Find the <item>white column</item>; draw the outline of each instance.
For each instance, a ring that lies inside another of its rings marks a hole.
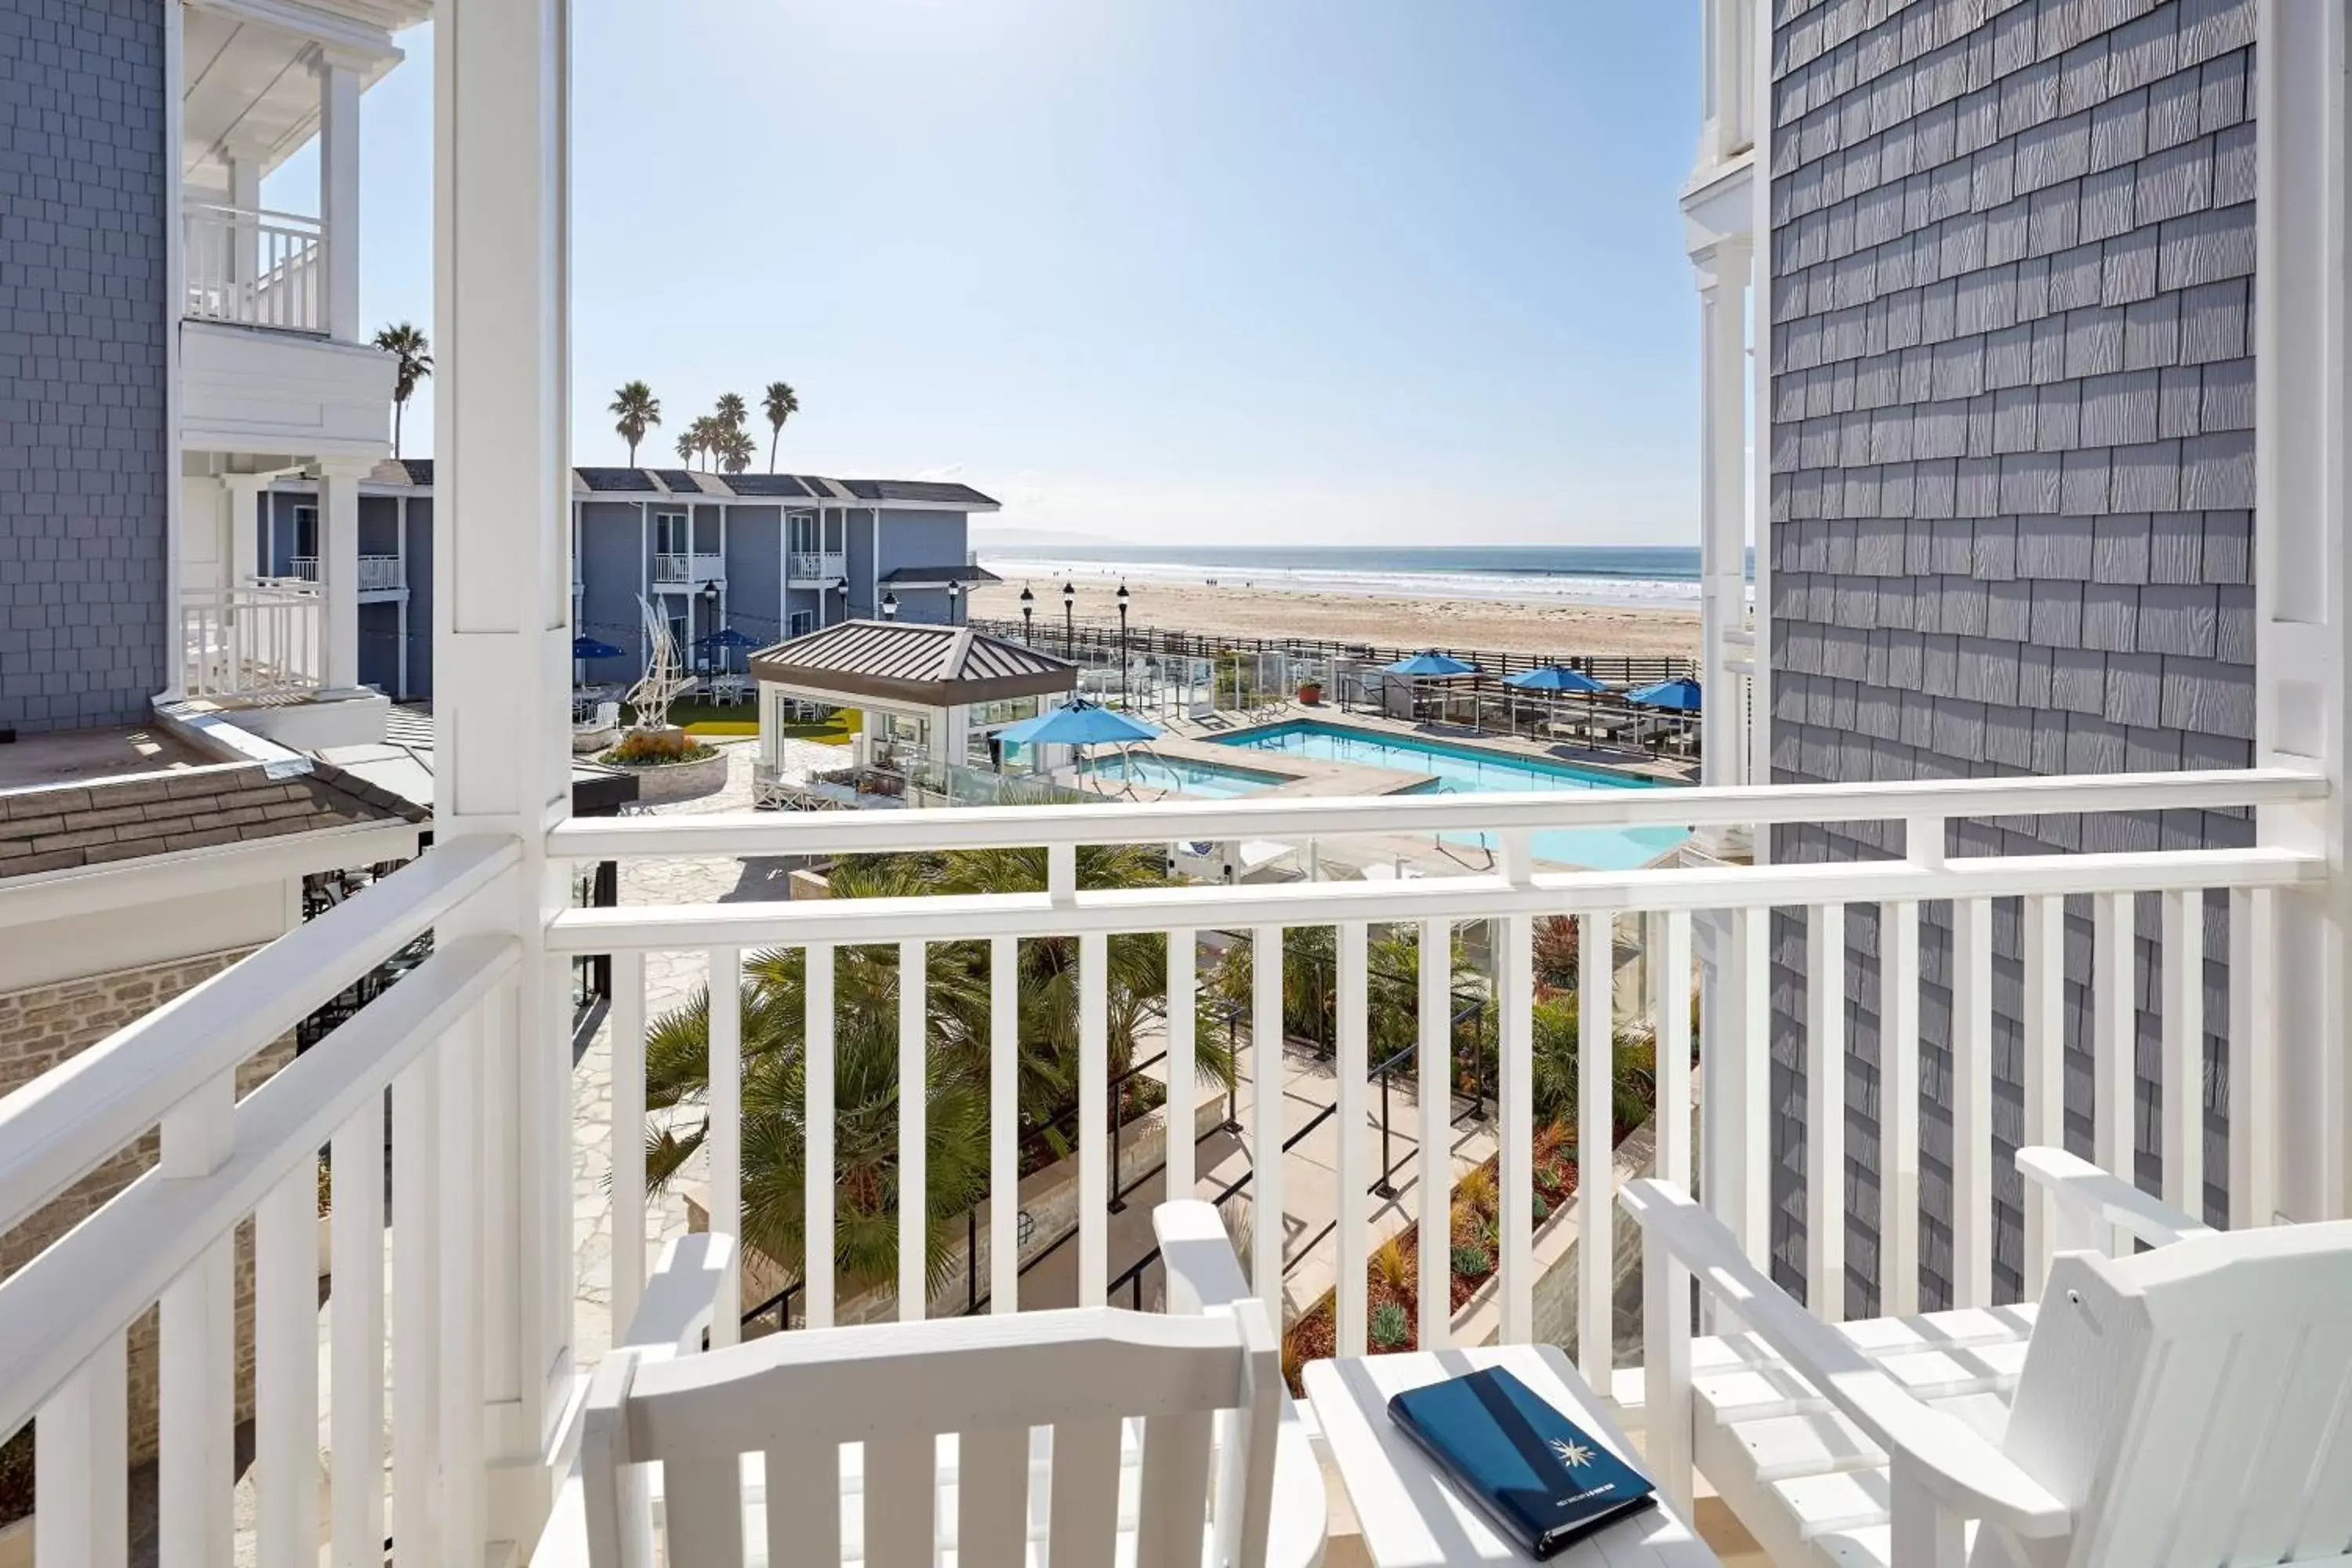
[[[267,475],[228,474],[220,479],[226,496],[227,513],[224,561],[224,588],[241,586],[246,578],[260,574],[264,568],[263,546],[266,539],[259,501],[268,481]]]
[[[2299,1222],[2352,1215],[2352,1076],[2347,1044],[2352,973],[2352,756],[2347,756],[2352,717],[2352,530],[2347,530],[2347,424],[2352,414],[2346,328],[2352,298],[2342,259],[2347,237],[2347,88],[2342,64],[2352,33],[2342,7],[2270,0],[2261,6],[2257,95],[2257,241],[2262,259],[2254,282],[2256,385],[2256,763],[2323,772],[2332,787],[2326,802],[2258,809],[2258,841],[2326,857],[2326,883],[2278,893],[2261,943],[2231,942],[2260,961],[2260,973],[2231,973],[2231,985],[2275,1001],[2258,1013],[2274,1026],[2275,1084],[2287,1087],[2275,1108],[2233,1109],[2232,1137],[2275,1111],[2278,1213]],[[2247,900],[2233,900],[2233,919],[2252,916]],[[2248,1059],[2233,1040],[2232,1062]]]
[[[1712,785],[1738,782],[1747,739],[1727,666],[1756,656],[1760,650],[1734,645],[1732,636],[1744,630],[1747,617],[1746,553],[1748,530],[1747,453],[1746,302],[1751,247],[1745,237],[1725,239],[1694,258],[1700,299],[1702,427],[1700,519],[1702,560],[1702,782]]]
[[[320,216],[324,235],[324,324],[331,338],[351,343],[360,340],[358,286],[359,270],[360,122],[361,78],[356,70],[328,55],[318,68],[320,100]]]
[[[228,204],[241,215],[231,229],[227,275],[242,297],[258,279],[258,241],[257,220],[250,216],[260,209],[263,166],[259,158],[248,152],[232,154],[226,161]]]
[[[323,598],[324,687],[344,690],[359,684],[358,641],[358,581],[359,480],[373,465],[359,461],[338,458],[320,464],[320,584]]]
[[[569,996],[563,960],[545,954],[543,927],[565,902],[564,867],[545,858],[545,829],[569,813],[569,456],[562,401],[568,383],[567,0],[441,0],[436,12],[436,747],[442,761],[435,826],[441,842],[486,834],[520,838],[524,861],[499,898],[476,900],[441,929],[507,934],[524,948],[516,985],[499,991],[481,1037],[481,1359],[488,1539],[527,1542],[536,1538],[552,1499],[543,1455],[571,1385],[572,1289]]]

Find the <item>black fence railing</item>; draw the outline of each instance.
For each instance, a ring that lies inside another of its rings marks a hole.
[[[1213,660],[1223,655],[1279,655],[1294,658],[1389,664],[1425,650],[1425,647],[1406,647],[1317,638],[1224,636],[1145,626],[1129,626],[1123,634],[1117,626],[1086,621],[1067,628],[1062,622],[1040,617],[1025,635],[1035,645],[1058,653],[1066,647],[1116,653],[1123,645],[1130,654],[1156,654]],[[1483,675],[1498,678],[1549,664],[1564,665],[1605,682],[1641,685],[1697,674],[1696,660],[1681,656],[1552,652],[1538,654],[1439,645],[1435,650],[1476,665]],[[1021,621],[974,617],[971,626],[989,635],[1021,641],[1025,633]]]

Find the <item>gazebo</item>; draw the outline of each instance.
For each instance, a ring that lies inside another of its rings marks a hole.
[[[771,771],[781,767],[786,704],[803,703],[857,710],[865,721],[853,745],[856,765],[906,768],[916,759],[944,765],[974,765],[973,748],[996,731],[1036,716],[1076,688],[1076,665],[1031,647],[959,626],[860,619],[829,626],[752,653],[748,666],[758,685],[761,764]]]

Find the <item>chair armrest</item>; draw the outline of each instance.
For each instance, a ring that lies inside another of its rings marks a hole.
[[[2210,1226],[2141,1190],[2131,1183],[2060,1149],[2038,1145],[2017,1151],[2016,1165],[2024,1179],[2047,1192],[2056,1203],[2058,1250],[2106,1250],[2095,1227],[2101,1223],[2120,1228],[2154,1247],[2167,1246],[2192,1235],[2212,1234]]]
[[[619,1343],[621,1347],[645,1352],[690,1353],[700,1349],[702,1333],[709,1327],[729,1276],[728,1263],[733,1255],[733,1238],[724,1235],[696,1233],[675,1237],[667,1242],[640,1299],[639,1305]]]
[[[1920,1403],[1852,1343],[1780,1289],[1748,1259],[1728,1230],[1673,1184],[1645,1178],[1625,1184],[1619,1199],[1645,1234],[1736,1313],[1743,1324],[1868,1436],[1893,1460],[1898,1479],[1907,1477],[1961,1514],[1999,1524],[2022,1537],[2060,1535],[2070,1526],[2070,1510],[2009,1458],[1956,1418]]]
[[[1215,1206],[1204,1200],[1186,1199],[1165,1202],[1154,1208],[1152,1220],[1168,1280],[1170,1310],[1188,1315],[1254,1297]]]

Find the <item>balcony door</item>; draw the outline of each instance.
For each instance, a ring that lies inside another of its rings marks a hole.
[[[690,553],[688,514],[682,512],[660,512],[653,516],[654,552],[657,555],[686,555]]]
[[[793,554],[809,554],[820,552],[819,530],[815,514],[796,512],[788,516],[788,550]]]

